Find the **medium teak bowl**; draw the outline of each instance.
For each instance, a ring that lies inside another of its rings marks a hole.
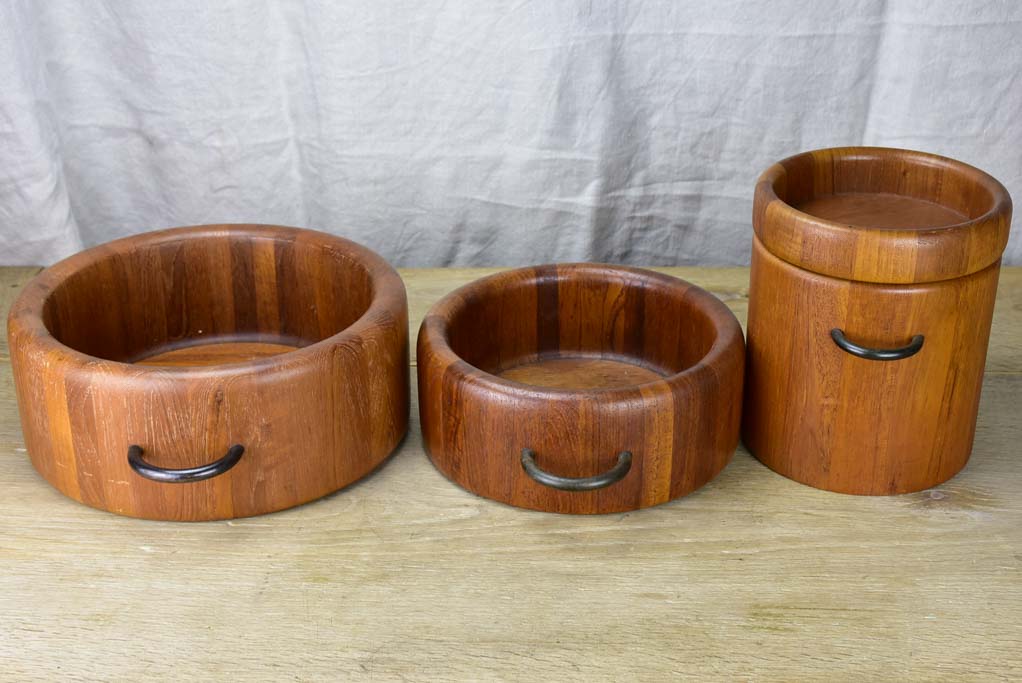
[[[425,318],[418,337],[419,407],[424,440],[433,462],[446,476],[479,495],[521,507],[569,513],[605,513],[653,506],[693,491],[717,475],[732,457],[738,440],[745,346],[739,324],[727,307],[710,294],[681,280],[645,270],[596,264],[567,264],[510,270],[467,285],[438,302]]]

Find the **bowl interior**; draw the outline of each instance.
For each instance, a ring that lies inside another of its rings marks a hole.
[[[545,266],[512,272],[479,281],[462,292],[448,318],[448,344],[459,357],[485,372],[525,384],[568,389],[592,389],[641,384],[686,370],[707,355],[718,334],[703,297],[710,296],[680,281],[646,272],[593,265]]]
[[[775,180],[773,188],[778,198],[797,209],[821,219],[857,227],[892,229],[926,229],[956,225],[979,217],[992,209],[996,201],[994,194],[978,170],[955,161],[922,153],[874,148],[846,148],[803,153],[780,162],[786,172]]]
[[[286,231],[277,237],[239,232],[183,235],[178,239],[133,240],[95,249],[75,257],[75,267],[52,288],[43,305],[43,323],[58,341],[84,354],[122,362],[150,362],[157,365],[191,365],[236,362],[312,344],[342,331],[365,313],[373,297],[371,278],[366,268],[340,247],[331,249],[328,242],[294,240]]]

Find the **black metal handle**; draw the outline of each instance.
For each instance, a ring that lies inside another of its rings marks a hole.
[[[875,349],[861,346],[848,340],[841,329],[835,328],[829,333],[837,346],[849,354],[868,360],[887,361],[901,360],[912,356],[920,351],[924,342],[924,335],[914,335],[909,344],[903,347],[891,349]]]
[[[159,467],[147,462],[143,459],[143,448],[137,445],[130,445],[128,451],[128,462],[132,469],[141,476],[151,480],[166,483],[184,483],[201,481],[223,474],[235,466],[241,458],[244,452],[244,447],[238,444],[231,446],[224,457],[211,463],[197,467],[181,469],[168,469]]]
[[[628,451],[621,452],[618,456],[618,460],[615,466],[606,472],[589,477],[579,478],[564,477],[552,474],[541,469],[535,462],[535,452],[528,448],[522,448],[521,463],[523,468],[530,477],[539,483],[552,488],[569,491],[585,491],[603,488],[623,479],[629,471],[632,463],[632,453]]]

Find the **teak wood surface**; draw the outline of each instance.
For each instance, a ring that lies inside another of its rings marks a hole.
[[[964,466],[971,452],[999,265],[946,282],[891,286],[846,281],[810,273],[780,261],[755,240],[751,284],[755,294],[748,321],[749,337],[748,407],[744,413],[743,440],[750,450],[768,466],[801,482],[838,492],[879,495],[918,491],[947,480]],[[857,358],[837,347],[829,333],[837,327],[857,343],[872,348],[901,347],[917,334],[924,336],[923,348],[912,357],[891,362]]]
[[[557,264],[516,269],[476,281],[435,303],[421,328],[417,348],[420,421],[426,448],[438,468],[454,481],[485,497],[530,509],[571,513],[621,512],[656,505],[696,490],[717,475],[732,457],[738,442],[745,353],[742,331],[734,315],[712,295],[688,283],[647,270],[600,264]],[[560,490],[529,475],[519,461],[522,450],[528,448],[542,472],[578,480],[612,472],[623,452],[632,458],[623,477],[592,490]],[[637,368],[646,371],[638,383],[628,383]]]
[[[574,681],[615,680],[1016,680],[1022,676],[1022,434],[1022,268],[1001,271],[973,457],[961,473],[936,489],[892,497],[849,496],[817,490],[776,475],[740,447],[731,463],[708,486],[664,505],[626,514],[574,516],[525,511],[474,496],[445,479],[425,457],[414,406],[409,437],[375,475],[334,495],[287,511],[243,520],[187,524],[135,520],[88,508],[60,495],[33,470],[24,451],[8,365],[0,369],[0,678],[15,680],[74,678],[116,680],[517,680]],[[404,270],[413,331],[438,298],[493,269]],[[662,268],[712,292],[746,320],[748,269]],[[36,269],[0,269],[0,302],[6,308]]]

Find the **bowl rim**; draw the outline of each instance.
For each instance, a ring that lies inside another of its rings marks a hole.
[[[276,369],[288,371],[313,362],[336,346],[368,337],[362,333],[373,330],[374,323],[392,319],[395,310],[407,305],[404,284],[396,270],[379,255],[366,247],[345,238],[317,230],[281,225],[249,223],[223,223],[186,226],[149,231],[127,236],[86,249],[45,268],[24,286],[8,313],[8,343],[20,334],[30,339],[33,352],[53,354],[63,364],[88,372],[106,371],[114,376],[151,377],[187,380],[222,379],[245,376]],[[58,340],[43,322],[42,311],[47,298],[62,281],[87,265],[143,244],[155,245],[167,242],[221,238],[232,235],[244,235],[269,239],[280,238],[282,232],[294,239],[340,251],[365,267],[371,287],[371,300],[365,311],[347,327],[330,336],[303,347],[271,356],[223,364],[187,366],[151,366],[89,355]]]
[[[824,275],[843,279],[894,284],[907,284],[937,281],[959,277],[981,270],[999,259],[1007,244],[1012,206],[1010,194],[998,180],[984,171],[961,161],[932,153],[892,147],[868,146],[848,146],[815,149],[798,153],[774,163],[759,176],[754,191],[753,230],[767,250],[790,264]],[[937,167],[966,178],[990,193],[991,206],[980,215],[954,224],[918,229],[895,229],[853,225],[826,219],[801,211],[777,195],[777,184],[787,177],[790,164],[807,160],[816,165],[824,156],[878,160],[897,157],[917,166]],[[882,267],[870,268],[856,265],[855,254],[864,251],[888,255],[905,254],[904,258],[886,258]],[[825,242],[826,247],[808,251],[802,248],[802,238],[808,235]],[[955,268],[947,264],[953,260],[940,255],[965,252],[969,260],[964,266]],[[984,236],[988,240],[978,245],[972,236]],[[919,259],[907,257],[909,253],[922,255]]]
[[[697,381],[705,374],[714,372],[738,346],[744,360],[744,336],[738,319],[722,301],[707,291],[683,279],[643,268],[595,262],[570,262],[545,264],[511,269],[481,278],[462,286],[443,297],[429,309],[420,328],[419,349],[421,354],[423,342],[430,345],[429,353],[445,368],[458,374],[457,381],[469,381],[499,395],[547,401],[570,402],[587,397],[598,397],[601,404],[634,403],[636,391],[656,396],[669,393],[677,395],[684,385],[703,386]],[[717,331],[714,341],[698,361],[680,371],[654,380],[621,386],[578,389],[537,386],[503,378],[467,362],[450,347],[447,336],[449,315],[457,311],[466,293],[472,293],[475,289],[513,280],[520,286],[524,274],[535,280],[551,274],[555,277],[568,277],[583,273],[605,274],[609,272],[653,280],[689,298],[695,306],[707,314]],[[428,363],[420,355],[417,360],[418,368],[423,371]]]

